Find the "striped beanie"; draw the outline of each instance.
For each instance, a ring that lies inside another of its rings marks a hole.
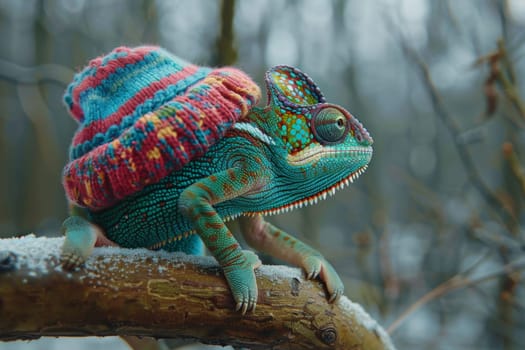
[[[125,197],[135,194],[149,184],[156,183],[170,173],[181,168],[190,161],[204,154],[208,148],[220,139],[235,121],[247,114],[260,98],[260,89],[245,73],[233,68],[211,69],[190,64],[158,47],[146,46],[134,48],[119,47],[107,55],[92,60],[86,68],[76,75],[65,93],[64,100],[69,113],[79,124],[70,149],[70,162],[64,167],[63,182],[68,199],[74,204],[94,210],[107,208]]]

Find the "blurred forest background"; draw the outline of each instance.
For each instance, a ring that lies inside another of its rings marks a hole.
[[[94,58],[120,45],[158,44],[194,63],[213,66],[231,64],[242,68],[261,84],[265,69],[276,64],[296,65],[314,79],[329,101],[342,105],[358,117],[375,139],[374,157],[367,173],[354,185],[318,205],[268,219],[281,227],[313,243],[336,267],[345,282],[348,297],[361,304],[391,332],[398,349],[525,349],[525,285],[522,269],[525,246],[525,93],[525,2],[521,0],[346,0],[244,0],[240,1],[100,0],[0,0],[0,237],[33,232],[38,235],[57,235],[67,207],[61,183],[61,170],[67,159],[68,147],[76,126],[62,105],[62,95],[73,74]],[[409,308],[414,309],[402,323],[398,323]]]

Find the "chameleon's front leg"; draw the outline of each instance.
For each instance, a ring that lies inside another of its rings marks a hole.
[[[220,264],[230,287],[236,304],[236,310],[242,310],[243,315],[247,310],[255,310],[258,294],[254,269],[261,265],[260,260],[253,252],[241,249],[239,244],[213,207],[214,204],[234,198],[243,194],[251,189],[254,176],[250,176],[244,168],[231,168],[202,179],[185,189],[182,193],[179,200],[179,207],[181,211],[192,223],[207,247]]]
[[[240,217],[241,230],[248,244],[258,250],[285,261],[293,265],[302,267],[305,270],[307,279],[312,279],[319,276],[326,286],[329,296],[329,302],[334,302],[344,293],[344,286],[339,276],[331,264],[316,250],[265,221],[260,215],[249,217]]]

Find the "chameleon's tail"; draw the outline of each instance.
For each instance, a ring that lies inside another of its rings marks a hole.
[[[204,255],[204,245],[200,237],[196,234],[190,234],[184,237],[176,236],[173,240],[162,245],[161,249],[172,252],[183,252],[190,255]]]

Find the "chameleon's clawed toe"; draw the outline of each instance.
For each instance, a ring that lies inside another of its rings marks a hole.
[[[256,296],[252,295],[250,295],[249,302],[247,310],[252,311],[250,312],[255,312],[256,306],[256,301],[257,303]]]
[[[80,256],[72,253],[63,253],[60,258],[60,261],[62,266],[64,270],[68,270],[70,271],[84,264],[85,260]]]
[[[330,296],[328,300],[329,303],[333,303],[337,301],[342,296],[343,292],[343,290],[341,289],[337,289],[339,290],[334,291]]]
[[[318,276],[321,271],[322,265],[322,259],[316,256],[311,256],[304,259],[303,267],[305,271],[306,275],[306,279],[310,279],[308,280],[314,279]]]
[[[244,298],[236,303],[235,311],[241,311],[241,314],[244,315],[248,312],[255,312],[256,306],[256,300],[257,299],[252,296],[251,296],[247,298],[249,299],[244,299]]]
[[[248,309],[249,305],[246,301],[243,301],[241,313],[243,315],[245,315]]]
[[[316,278],[319,274],[319,271],[315,270],[311,272],[307,277],[307,279],[311,280]]]

